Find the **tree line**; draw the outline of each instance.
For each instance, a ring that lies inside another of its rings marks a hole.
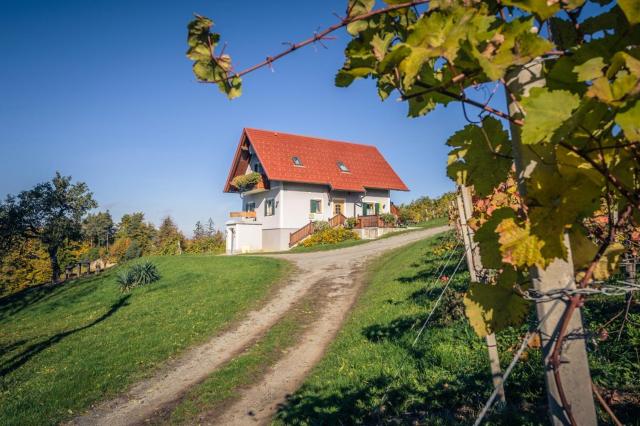
[[[184,253],[220,253],[224,251],[224,234],[216,229],[212,220],[196,223],[192,238],[187,238],[180,230],[170,216],[165,217],[158,228],[146,219],[143,212],[124,214],[119,222],[115,222],[109,210],[94,212],[98,205],[86,184],[82,182],[72,182],[72,177],[57,173],[51,181],[40,183],[15,195],[8,195],[0,205],[0,296],[13,293],[31,285],[59,281],[65,269],[81,262],[102,261],[102,265],[125,262],[138,257],[150,255],[178,255]]]

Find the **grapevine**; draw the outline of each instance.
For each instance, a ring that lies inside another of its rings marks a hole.
[[[469,220],[484,268],[495,271],[493,285],[471,285],[466,297],[466,315],[480,336],[520,323],[529,309],[520,294],[537,283],[533,278],[561,264],[572,264],[570,286],[588,290],[595,280],[608,280],[618,269],[622,259],[635,259],[639,249],[640,196],[640,9],[637,0],[488,0],[385,1],[387,6],[375,9],[376,0],[349,0],[345,16],[332,26],[243,71],[234,70],[229,54],[216,51],[221,36],[210,31],[214,22],[199,15],[189,24],[188,57],[194,61],[193,70],[198,81],[217,85],[230,99],[241,95],[242,77],[310,44],[326,41],[331,33],[345,27],[352,37],[345,50],[345,63],[336,75],[335,84],[345,88],[358,79],[370,78],[376,81],[378,94],[383,101],[396,92],[407,105],[409,117],[424,116],[439,106],[460,103],[469,122],[468,107],[479,111],[478,118],[451,136],[447,174],[459,185],[475,188],[475,213]],[[584,293],[569,294],[547,365],[552,370],[566,422],[577,423],[559,368],[569,323],[585,301]],[[507,93],[507,108],[501,109],[488,104],[499,86]],[[489,94],[485,99],[475,99],[475,90],[484,86]],[[519,78],[529,72],[529,80],[523,85]]]

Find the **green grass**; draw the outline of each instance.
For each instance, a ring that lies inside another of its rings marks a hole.
[[[287,264],[273,259],[252,257],[187,256],[149,258],[157,265],[162,278],[156,282],[123,294],[116,283],[114,270],[59,286],[35,288],[0,300],[0,425],[54,424],[79,413],[95,401],[118,394],[134,382],[150,374],[155,367],[191,345],[204,341],[264,299],[273,284],[289,270]]]
[[[418,223],[411,226],[414,226],[422,228],[430,228],[438,226],[443,226],[448,224],[450,220],[446,217],[440,217],[442,218],[437,218],[423,222]]]
[[[432,250],[444,237],[436,237],[399,249],[384,256],[371,273],[369,284],[350,317],[323,359],[297,393],[290,398],[290,404],[279,412],[275,423],[294,424],[365,424],[395,422],[409,424],[416,420],[423,424],[455,424],[473,422],[472,418],[491,391],[491,381],[484,342],[474,334],[464,319],[461,294],[469,275],[464,271],[456,275],[424,334],[415,347],[412,343],[418,329],[428,314],[444,283],[432,283],[438,261]],[[524,399],[540,402],[543,376],[516,369],[514,376],[525,376],[537,386],[531,391],[517,387],[506,389],[516,405]],[[514,423],[525,423],[539,414],[544,422],[544,414],[522,403],[508,418]],[[502,347],[515,343],[515,334],[502,339]],[[454,265],[450,265],[446,274],[452,275]]]
[[[344,326],[322,360],[302,386],[289,400],[289,404],[280,410],[274,424],[472,424],[492,390],[485,341],[477,337],[467,323],[461,298],[468,285],[469,275],[464,269],[455,276],[420,340],[413,347],[413,340],[443,288],[445,282],[435,282],[437,268],[444,253],[437,247],[448,236],[444,234],[394,251],[380,258],[369,276],[368,285]],[[640,339],[640,306],[636,303],[632,308],[621,340],[616,342],[613,336],[605,341],[590,340],[590,361],[593,380],[608,392],[615,389],[618,396],[612,407],[624,424],[636,424],[640,414],[640,357],[637,352]],[[492,410],[486,424],[547,424],[546,399],[540,349],[529,349],[514,369],[506,385],[507,408]],[[596,330],[624,306],[623,298],[591,298],[583,313],[589,330]],[[517,343],[535,320],[533,308],[529,324],[499,332],[497,338],[503,369],[510,362]],[[606,415],[599,411],[601,424],[610,423]],[[621,324],[620,317],[609,329],[617,330]],[[450,264],[444,274],[451,277],[454,265]]]
[[[316,315],[312,309],[313,303],[312,297],[308,297],[290,311],[255,344],[248,350],[211,375],[204,381],[190,390],[172,412],[168,423],[175,424],[196,424],[201,423],[201,416],[207,417],[207,413],[213,412],[223,403],[239,396],[241,388],[256,382],[266,370],[280,358],[285,350],[294,345],[307,326]]]

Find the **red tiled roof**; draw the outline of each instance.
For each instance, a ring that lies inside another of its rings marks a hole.
[[[354,192],[364,192],[365,188],[372,189],[384,189],[408,191],[407,187],[383,157],[376,147],[369,145],[363,145],[271,131],[245,128],[225,187],[225,192],[231,192],[230,182],[234,176],[245,171],[237,169],[241,156],[241,150],[246,138],[252,146],[269,180],[320,184],[329,185],[331,189]],[[349,170],[349,173],[341,172],[337,164],[343,162]],[[298,167],[293,164],[292,157],[298,157],[304,166]]]

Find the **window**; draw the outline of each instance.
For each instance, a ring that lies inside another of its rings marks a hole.
[[[303,167],[303,165],[299,157],[295,156],[291,158],[294,165],[295,166],[299,167]]]
[[[337,165],[341,172],[349,172],[349,170],[345,164],[343,162],[339,161],[338,160]]]
[[[374,207],[373,203],[363,203],[362,208],[363,212],[363,216],[366,216],[372,214],[372,209],[373,211]]]
[[[273,198],[265,200],[264,215],[267,216],[271,216],[275,214],[275,201]]]
[[[247,202],[245,206],[245,211],[250,212],[256,211],[255,210],[256,206],[255,202]]]
[[[260,163],[256,162],[253,166],[253,171],[258,173],[262,173],[262,165],[261,167]]]
[[[322,213],[322,200],[313,199],[311,200],[310,201],[310,213]]]

